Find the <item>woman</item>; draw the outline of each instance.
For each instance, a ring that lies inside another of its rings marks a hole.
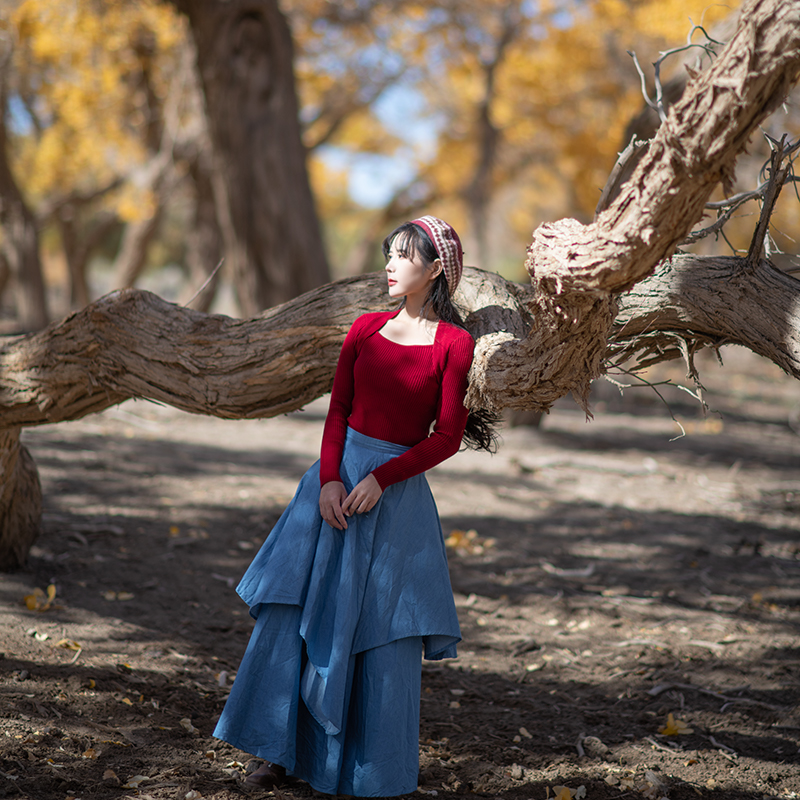
[[[287,771],[322,792],[360,796],[395,796],[417,789],[421,652],[427,659],[455,658],[460,632],[450,585],[441,527],[423,472],[457,452],[463,436],[474,445],[490,450],[495,436],[485,416],[470,414],[463,405],[474,345],[450,300],[462,274],[462,246],[454,229],[442,220],[428,215],[400,226],[384,242],[389,297],[404,299],[399,310],[359,316],[345,339],[337,367],[319,460],[303,477],[296,494],[237,588],[257,623],[214,736],[267,760],[245,783],[266,789],[280,784]]]

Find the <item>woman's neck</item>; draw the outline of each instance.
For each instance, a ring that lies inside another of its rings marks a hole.
[[[416,295],[407,295],[400,313],[407,317],[406,322],[415,322],[421,325],[438,322],[438,318],[429,305],[426,309],[425,304],[426,297],[420,297]]]

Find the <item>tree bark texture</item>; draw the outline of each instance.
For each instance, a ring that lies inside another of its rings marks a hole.
[[[0,413],[4,429],[77,419],[133,397],[148,398],[188,411],[232,419],[269,417],[298,409],[330,389],[341,344],[353,320],[362,313],[391,308],[382,274],[342,279],[246,321],[175,306],[151,293],[134,289],[115,292],[37,333],[15,339],[0,347]],[[623,298],[610,340],[604,343],[604,360],[637,355],[651,362],[678,357],[677,338],[714,345],[738,343],[772,360],[795,378],[800,378],[800,282],[763,261],[752,267],[744,258],[674,256]],[[487,337],[508,336],[521,339],[536,325],[530,313],[531,289],[475,268],[466,268],[456,298],[478,344]],[[548,384],[532,388],[529,407],[547,409],[550,392]],[[547,354],[553,374],[570,369],[559,352]],[[510,384],[528,379],[525,370],[506,375]],[[481,377],[473,365],[472,382]]]
[[[176,5],[188,16],[197,54],[215,160],[214,185],[218,217],[225,242],[226,268],[234,278],[242,314],[248,317],[323,284],[330,279],[322,237],[307,174],[306,153],[301,140],[293,71],[293,50],[289,28],[275,0],[176,0]]]
[[[688,354],[705,346],[742,345],[774,362],[790,375],[800,379],[800,281],[762,260],[752,263],[745,258],[680,255],[661,263],[653,274],[622,297],[606,355],[611,361],[635,359],[635,366],[640,367]]]
[[[38,535],[42,510],[42,494],[36,465],[26,448],[20,444],[20,428],[0,428],[0,475],[2,479],[0,486],[0,560],[0,570],[14,569],[24,564],[28,551]]]

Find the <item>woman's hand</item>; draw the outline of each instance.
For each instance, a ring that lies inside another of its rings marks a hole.
[[[370,473],[354,487],[351,493],[347,496],[342,505],[342,510],[348,517],[355,513],[365,513],[371,510],[375,505],[382,494],[382,490],[378,482],[372,474]]]
[[[323,485],[320,492],[319,503],[320,511],[323,518],[331,527],[341,530],[347,528],[347,524],[342,506],[347,496],[346,488],[342,482],[334,481],[330,481]]]

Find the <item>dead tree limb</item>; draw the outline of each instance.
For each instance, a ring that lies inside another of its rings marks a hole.
[[[654,273],[622,297],[606,354],[607,363],[616,364],[632,360],[636,369],[681,356],[683,349],[679,342],[687,342],[690,353],[704,346],[742,345],[774,362],[794,378],[800,378],[800,281],[772,266],[765,259],[751,264],[748,259],[728,256],[710,257],[679,255],[660,264]]]
[[[617,311],[614,296],[633,287],[674,251],[701,216],[714,186],[731,184],[736,158],[759,123],[781,103],[800,73],[800,3],[777,0],[750,0],[741,9],[740,22],[731,40],[708,70],[691,78],[681,99],[674,104],[636,169],[613,202],[589,226],[570,219],[540,226],[534,233],[526,264],[535,290],[530,312],[536,322],[524,340],[501,333],[478,342],[468,400],[472,406],[530,408],[535,395],[546,404],[569,391],[585,406],[591,381],[601,372],[607,339]]]

